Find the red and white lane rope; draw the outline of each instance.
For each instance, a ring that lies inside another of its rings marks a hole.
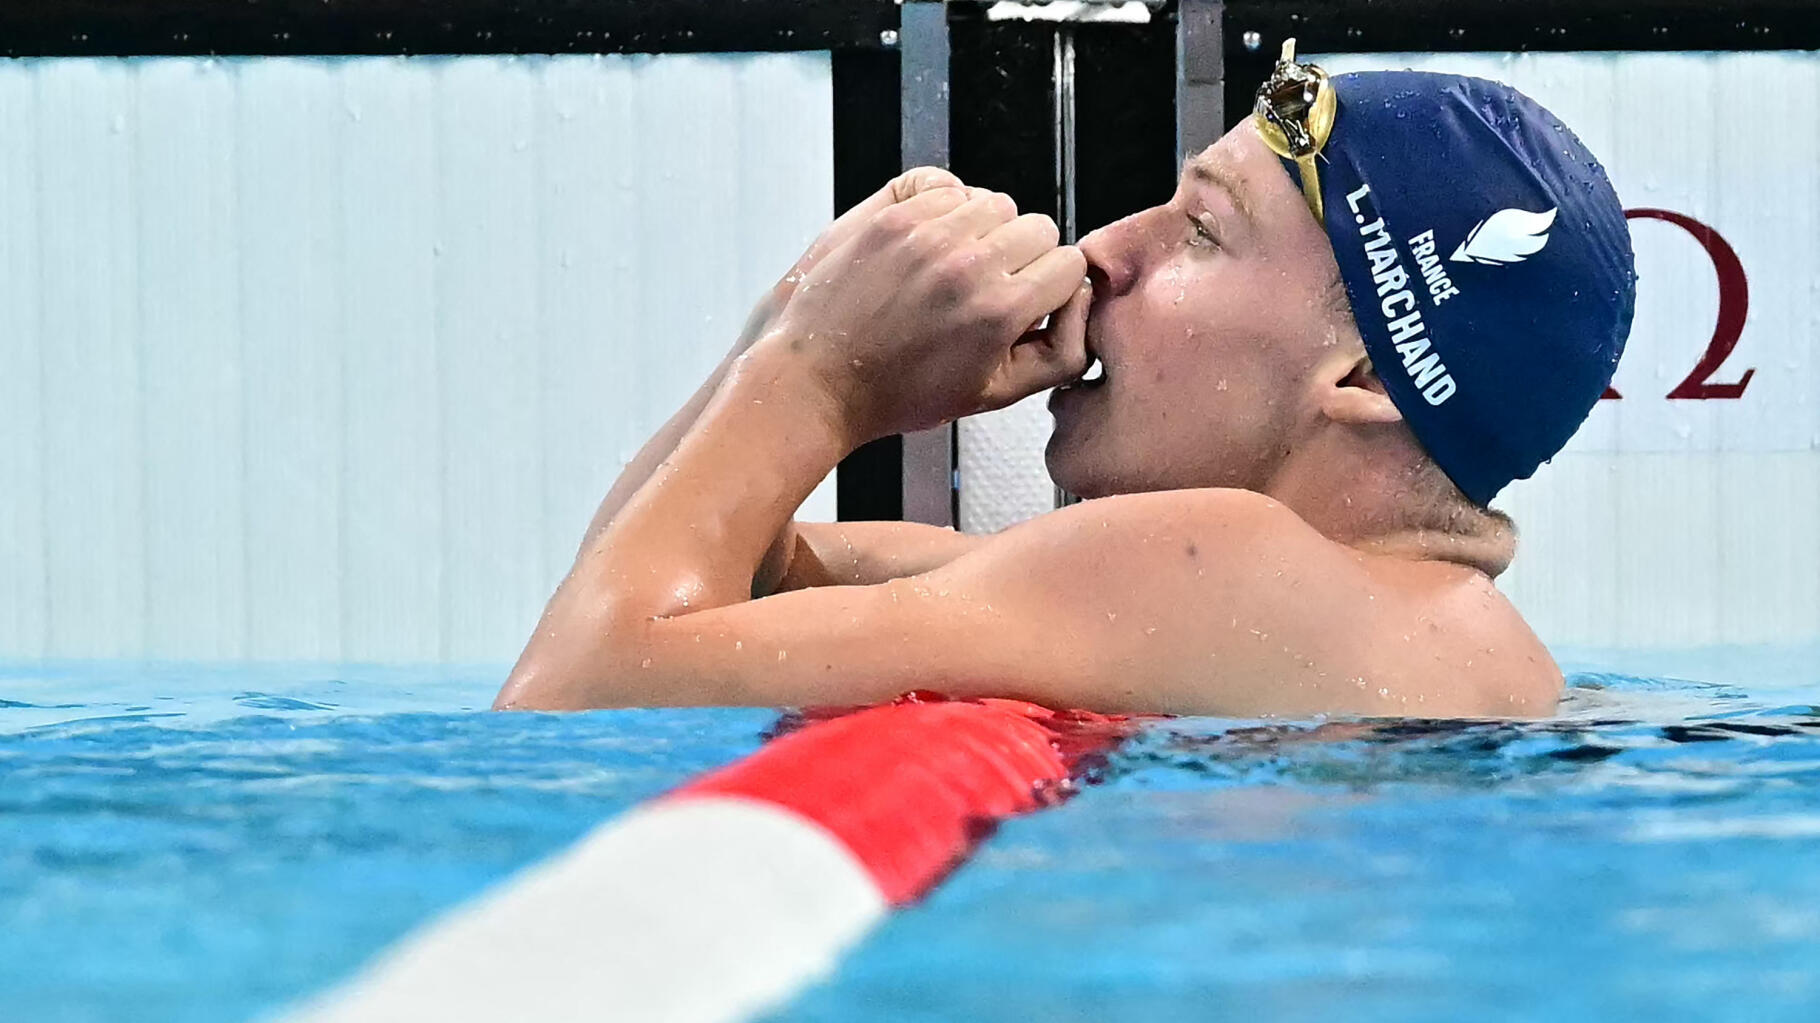
[[[1059,801],[1089,756],[1109,749],[1127,732],[1123,721],[1010,701],[941,702],[911,699],[811,723],[767,744],[755,754],[600,826],[564,852],[528,870],[399,943],[356,979],[288,1019],[289,1023],[318,1023],[614,1020],[695,1023],[742,1020],[777,1004],[832,969],[839,956],[889,911],[928,892],[999,820]]]

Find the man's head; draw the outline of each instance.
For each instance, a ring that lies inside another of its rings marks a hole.
[[[1235,486],[1264,491],[1297,457],[1430,457],[1474,503],[1482,505],[1511,479],[1526,477],[1564,444],[1608,383],[1630,323],[1634,276],[1622,210],[1596,162],[1561,124],[1513,89],[1481,80],[1403,72],[1341,76],[1330,84],[1339,100],[1332,138],[1315,163],[1324,219],[1312,214],[1297,165],[1276,155],[1250,120],[1189,161],[1171,201],[1111,225],[1081,241],[1096,286],[1087,342],[1104,367],[1104,381],[1058,392],[1048,463],[1059,485],[1084,496],[1175,487]]]
[[[1329,242],[1277,158],[1245,123],[1187,163],[1171,200],[1094,232],[1080,242],[1095,289],[1086,341],[1104,371],[1099,381],[1056,391],[1050,402],[1057,422],[1048,449],[1049,470],[1059,485],[1082,496],[1189,487],[1221,486],[1263,490],[1297,436],[1318,413],[1318,378],[1365,358]]]

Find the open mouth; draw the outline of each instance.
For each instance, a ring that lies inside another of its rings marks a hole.
[[[1089,344],[1086,350],[1089,362],[1081,376],[1067,384],[1062,385],[1062,389],[1093,389],[1104,386],[1107,378],[1104,362]]]

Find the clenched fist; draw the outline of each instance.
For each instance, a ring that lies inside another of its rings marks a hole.
[[[924,168],[907,172],[833,225],[798,265],[794,292],[762,345],[779,346],[805,362],[843,409],[847,426],[858,440],[926,428],[972,413],[999,407],[1079,376],[1087,366],[1084,337],[1090,290],[1083,278],[1087,264],[1077,248],[1058,245],[1059,232],[1050,217],[1018,214],[1012,200],[1000,193],[964,187],[948,172]],[[1047,330],[1032,328],[1054,312]]]

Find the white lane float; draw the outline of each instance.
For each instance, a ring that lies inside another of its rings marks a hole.
[[[751,756],[599,826],[577,843],[400,941],[352,980],[284,1019],[285,1023],[396,1023],[403,1020],[485,1021],[705,1023],[746,1019],[776,1005],[831,970],[841,955],[892,909],[918,899],[964,858],[999,820],[1058,802],[1089,757],[1107,750],[1127,733],[1124,720],[1009,701],[937,702],[915,694],[893,704],[815,721],[776,739]]]

